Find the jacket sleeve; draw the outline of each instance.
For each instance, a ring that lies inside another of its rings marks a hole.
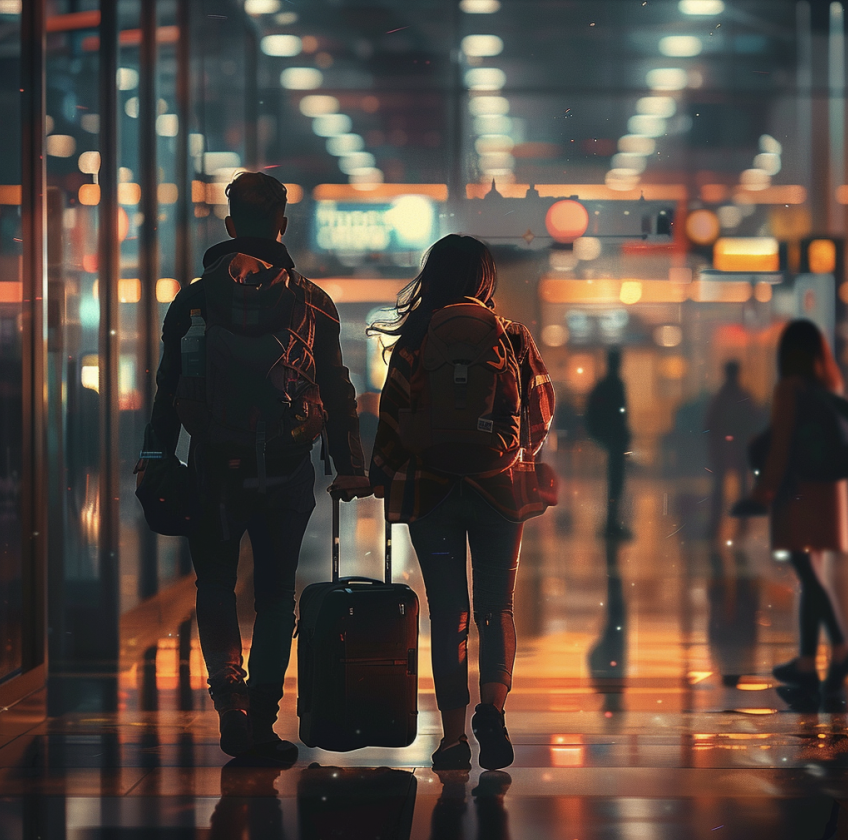
[[[168,453],[173,454],[176,450],[180,429],[180,422],[174,403],[177,387],[181,373],[181,339],[187,332],[191,324],[190,310],[186,305],[184,292],[180,292],[169,307],[164,320],[162,336],[163,350],[156,376],[157,389],[154,400],[151,421],[155,434]]]
[[[771,414],[771,439],[769,451],[764,468],[756,483],[751,495],[754,500],[767,504],[773,500],[783,482],[788,468],[797,409],[799,383],[790,377],[779,381],[774,390]]]
[[[408,349],[402,346],[397,346],[393,350],[380,400],[379,411],[379,422],[376,434],[369,474],[372,485],[388,487],[394,475],[402,465],[408,461],[410,456],[401,443],[399,428],[400,410],[410,407],[410,379],[414,354]]]
[[[355,390],[350,380],[348,368],[343,363],[340,341],[340,324],[337,310],[327,296],[316,309],[316,327],[314,349],[316,368],[316,378],[324,408],[327,416],[326,425],[330,454],[337,474],[365,476],[364,459],[360,438]]]
[[[542,446],[547,436],[555,411],[555,394],[552,382],[540,353],[529,331],[525,326],[519,324],[522,338],[522,355],[519,359],[521,378],[522,398],[527,425],[526,447],[531,455],[535,455]]]

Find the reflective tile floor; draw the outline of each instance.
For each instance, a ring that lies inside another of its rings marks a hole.
[[[563,504],[526,530],[516,601],[519,653],[506,714],[517,758],[505,772],[436,775],[428,763],[440,735],[429,667],[428,623],[422,618],[419,738],[408,748],[331,753],[303,747],[292,768],[246,766],[217,749],[217,720],[206,693],[195,628],[161,625],[159,642],[140,658],[126,641],[118,686],[118,712],[85,711],[85,704],[41,722],[0,750],[0,839],[7,840],[117,840],[212,838],[223,840],[385,840],[389,838],[491,840],[695,840],[702,838],[814,840],[848,836],[848,713],[840,701],[827,708],[804,707],[803,698],[779,696],[770,674],[772,666],[795,655],[795,584],[790,570],[766,551],[764,522],[754,522],[743,536],[728,522],[717,540],[705,540],[699,502],[709,490],[696,482],[684,492],[638,476],[630,484],[633,541],[606,543],[598,539],[600,485],[587,480],[565,483]],[[365,559],[355,572],[376,575],[380,564],[378,509],[367,501],[345,511],[343,542]],[[319,513],[311,529],[303,561],[303,584],[326,577],[326,523]],[[278,728],[280,736],[297,742],[296,670],[290,671]],[[397,529],[396,574],[423,593],[404,533]],[[250,591],[245,594],[245,630],[249,637]],[[190,585],[179,596],[191,600]]]

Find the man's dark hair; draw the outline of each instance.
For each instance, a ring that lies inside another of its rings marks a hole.
[[[287,200],[287,188],[276,179],[262,172],[242,172],[228,185],[225,192],[228,198],[230,215],[240,236],[272,236],[276,234],[274,227],[278,210],[285,211]]]

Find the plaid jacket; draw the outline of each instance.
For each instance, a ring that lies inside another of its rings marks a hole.
[[[373,486],[384,486],[387,520],[394,522],[411,522],[430,512],[446,497],[457,482],[464,481],[476,490],[507,519],[519,521],[541,514],[546,507],[539,497],[534,477],[535,473],[534,459],[545,440],[554,412],[554,390],[542,358],[527,328],[523,324],[502,319],[520,367],[523,416],[527,421],[522,431],[525,448],[519,461],[506,471],[490,477],[459,477],[440,474],[424,469],[419,459],[404,449],[399,438],[399,411],[410,405],[410,381],[418,351],[400,339],[394,347],[380,401],[379,420],[369,474]]]

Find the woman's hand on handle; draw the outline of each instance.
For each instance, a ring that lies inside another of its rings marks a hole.
[[[337,498],[343,501],[350,501],[355,498],[360,498],[372,495],[374,492],[369,480],[366,476],[337,475],[332,484],[327,488],[327,492],[334,498]]]

